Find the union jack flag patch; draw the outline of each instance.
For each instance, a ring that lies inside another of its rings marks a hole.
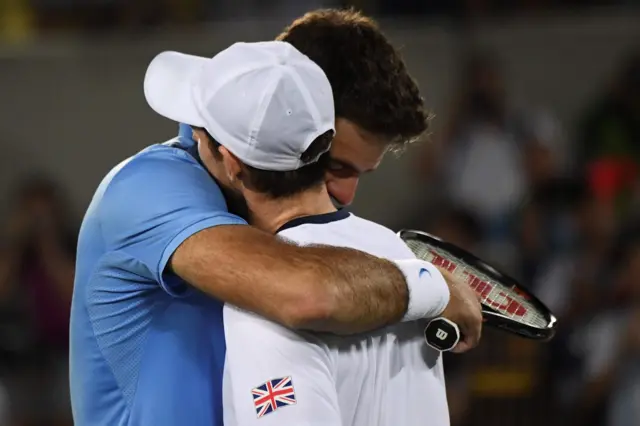
[[[270,413],[281,407],[297,404],[291,376],[270,380],[251,390],[256,411],[258,418]]]

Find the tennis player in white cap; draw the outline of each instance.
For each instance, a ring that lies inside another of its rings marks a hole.
[[[227,192],[231,210],[244,210],[249,223],[267,232],[279,235],[302,245],[321,244],[355,248],[390,259],[416,259],[403,241],[390,230],[334,207],[324,181],[334,129],[334,108],[330,85],[321,69],[287,43],[260,43],[264,50],[255,50],[256,45],[236,44],[234,54],[252,58],[247,65],[228,76],[223,73],[213,80],[193,80],[193,103],[168,102],[163,98],[151,106],[167,117],[195,126],[194,136],[200,146],[210,148],[200,156],[216,179]],[[223,310],[227,352],[224,373],[223,402],[225,425],[344,425],[365,426],[401,424],[407,426],[423,424],[426,417],[433,426],[448,425],[448,413],[441,356],[438,352],[425,346],[423,334],[425,323],[420,321],[398,324],[364,336],[336,338],[297,332],[227,304]],[[155,61],[180,61],[182,70],[202,68],[233,69],[214,62],[194,59],[168,52]],[[440,288],[439,305],[433,311],[442,311],[448,302],[446,282],[432,265],[423,264],[433,276],[428,280],[432,290]],[[218,60],[238,61],[238,57],[219,55]],[[242,107],[228,108],[230,100]],[[171,86],[180,87],[178,79]]]

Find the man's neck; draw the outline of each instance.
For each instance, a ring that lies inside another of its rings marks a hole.
[[[328,213],[336,211],[336,209],[332,202],[324,185],[308,190],[290,197],[274,199],[263,194],[252,193],[246,197],[249,208],[249,215],[248,220],[250,224],[260,229],[270,233],[275,233],[284,225],[294,219],[301,217]]]

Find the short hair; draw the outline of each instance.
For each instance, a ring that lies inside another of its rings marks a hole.
[[[354,10],[323,9],[310,12],[296,20],[276,38],[291,44],[321,67],[331,83],[335,104],[336,116],[349,120],[369,132],[381,138],[393,148],[399,148],[423,135],[428,128],[429,114],[426,110],[416,82],[410,75],[400,54],[391,44],[373,20]]]
[[[247,172],[248,182],[252,189],[258,192],[266,194],[273,198],[283,198],[295,195],[323,184],[325,173],[327,169],[329,161],[328,151],[332,142],[334,134],[333,130],[330,130],[317,137],[309,146],[301,156],[303,162],[314,161],[298,169],[290,171],[277,171],[263,170],[244,164],[245,168]]]
[[[255,191],[266,194],[273,198],[280,198],[289,197],[320,185],[324,182],[324,177],[329,161],[328,151],[334,136],[334,131],[330,130],[317,137],[301,155],[302,162],[313,161],[298,169],[290,171],[272,171],[259,169],[243,163],[247,179],[246,183]],[[222,145],[204,128],[192,126],[192,128],[205,132],[215,158],[221,160],[219,149]]]

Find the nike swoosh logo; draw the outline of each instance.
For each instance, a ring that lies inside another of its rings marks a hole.
[[[430,276],[432,276],[429,270],[425,268],[422,268],[419,272],[419,277],[423,277],[421,276],[425,273],[429,275]]]

